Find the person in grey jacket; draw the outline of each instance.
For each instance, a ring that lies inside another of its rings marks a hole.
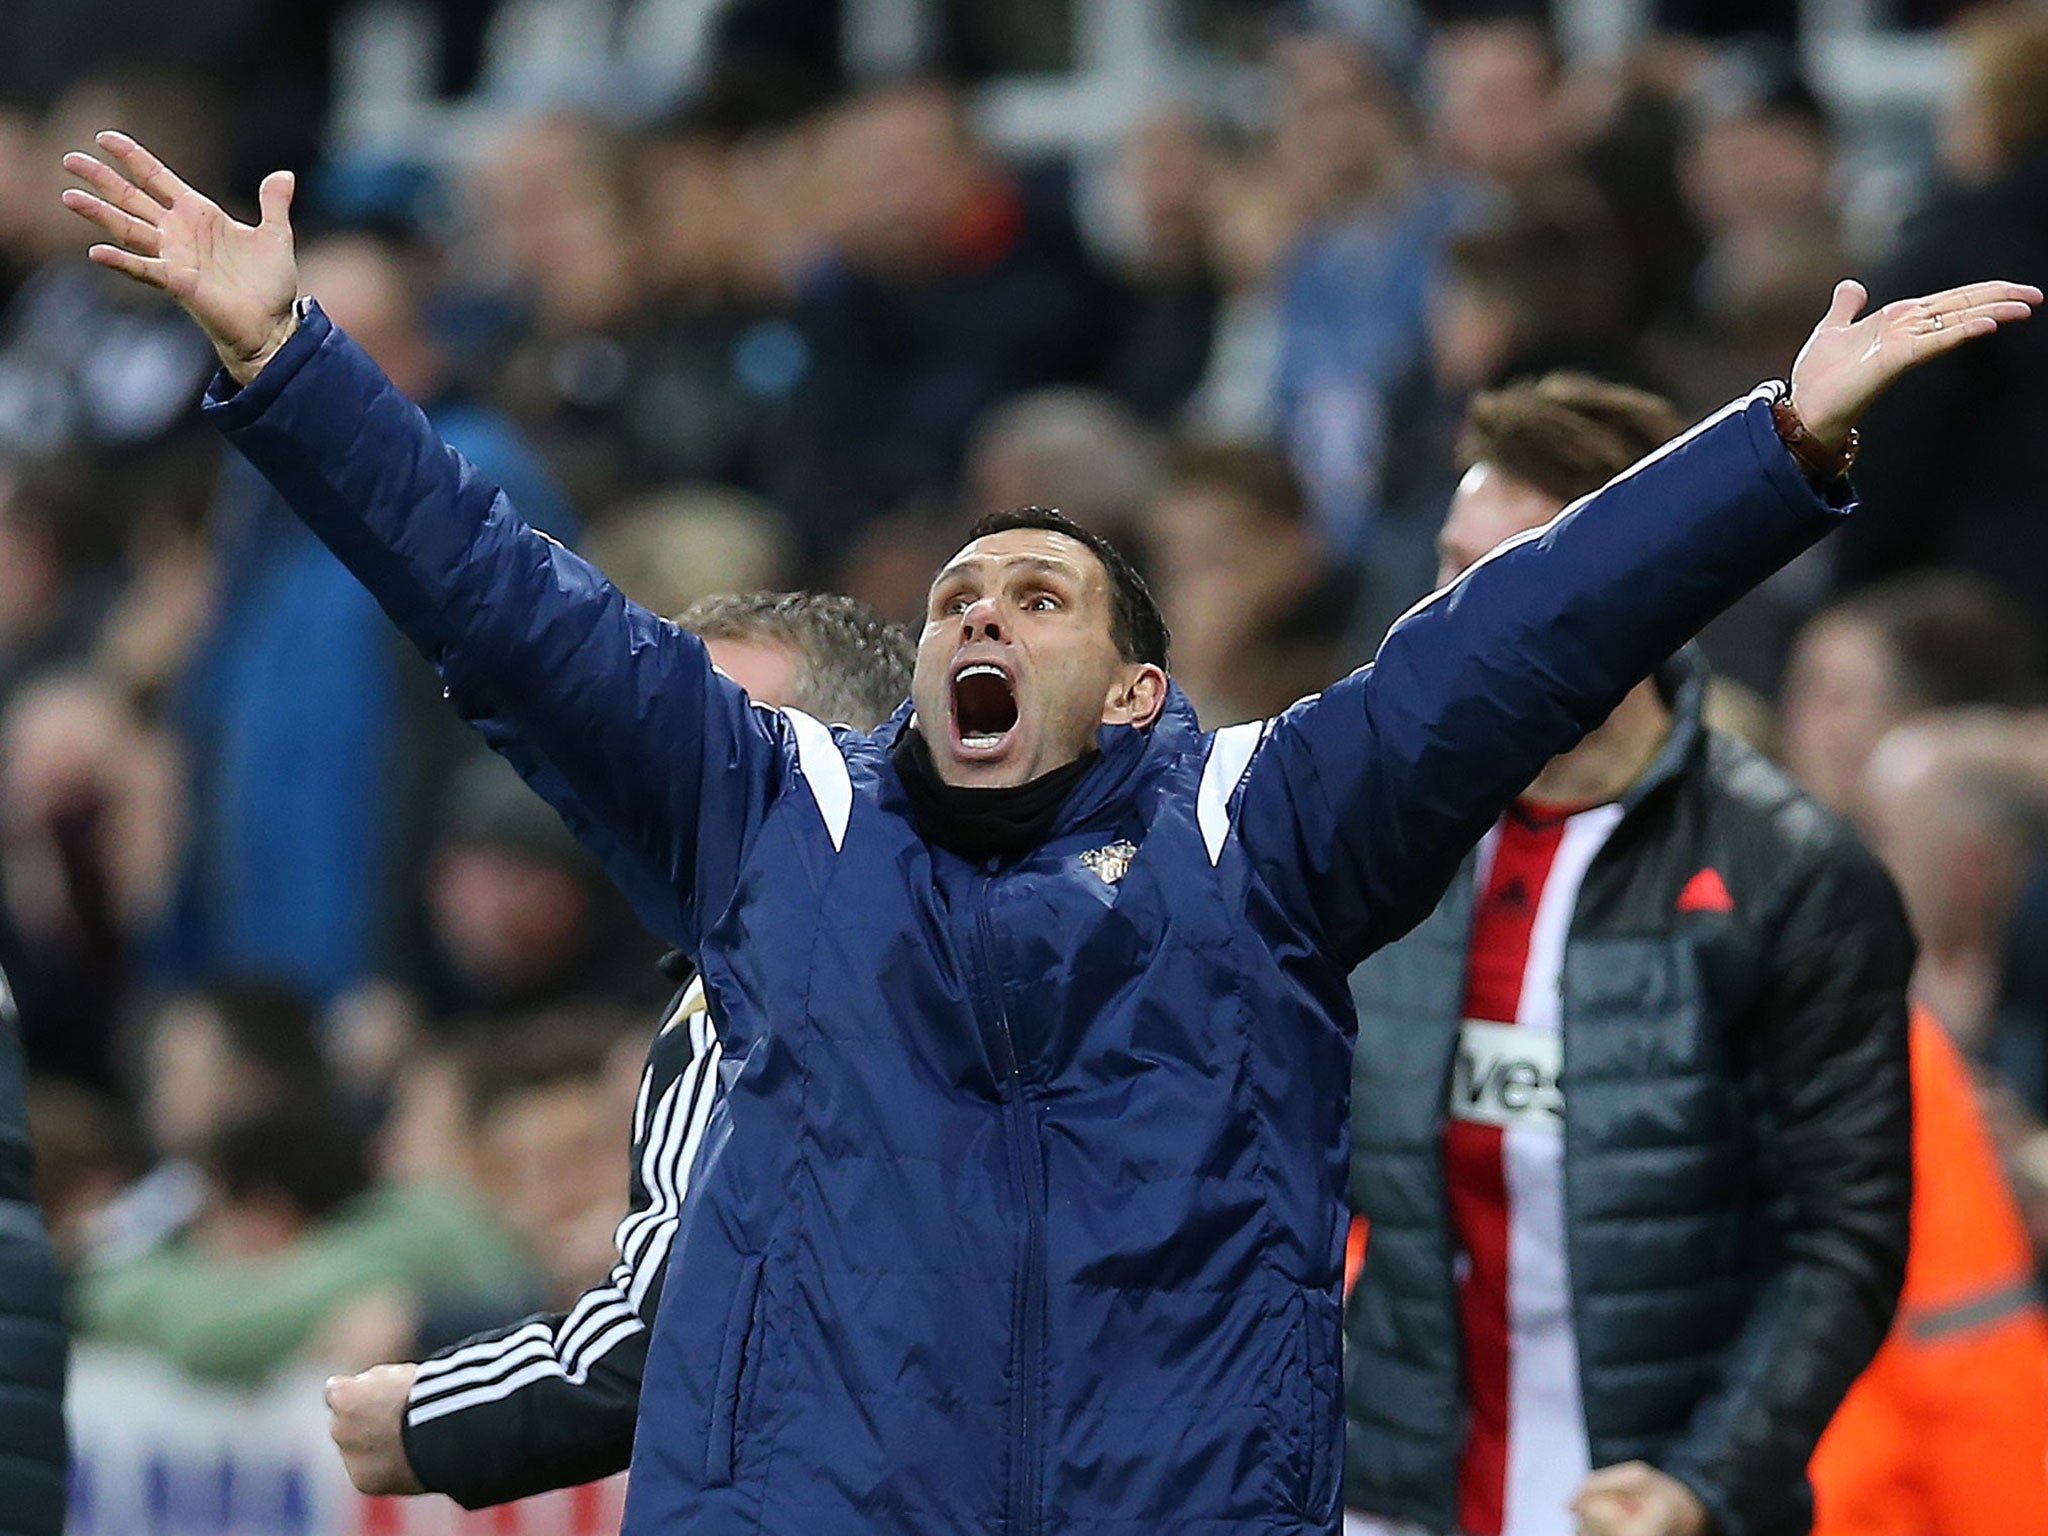
[[[1601,728],[1549,764],[1488,834],[1431,918],[1354,973],[1361,1025],[1354,1065],[1352,1197],[1370,1226],[1365,1261],[1347,1305],[1348,1502],[1354,1534],[1405,1526],[1488,1536],[1800,1536],[1814,1518],[1804,1470],[1822,1430],[1885,1334],[1904,1272],[1911,1177],[1905,998],[1914,942],[1892,884],[1846,828],[1757,753],[1703,724],[1704,668],[1689,650],[1627,696]],[[1669,434],[1671,411],[1654,397],[1582,376],[1552,375],[1479,397],[1467,425],[1468,472],[1438,540],[1446,577],[1605,481]]]

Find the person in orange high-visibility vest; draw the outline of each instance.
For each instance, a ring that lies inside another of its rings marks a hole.
[[[2020,1532],[2048,1532],[2048,1331],[2028,1242],[1961,1055],[1929,1012],[1916,1010],[1910,1026],[1916,1184],[1907,1274],[1897,1322],[1876,1358],[1845,1399],[1809,1466],[1818,1505],[1814,1536],[2014,1536]]]

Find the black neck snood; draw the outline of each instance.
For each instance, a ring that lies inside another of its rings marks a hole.
[[[969,859],[1015,859],[1046,841],[1067,798],[1100,754],[1093,751],[1022,785],[1004,788],[972,788],[948,785],[941,778],[923,736],[914,726],[903,731],[891,756],[910,800],[920,830],[929,841]]]

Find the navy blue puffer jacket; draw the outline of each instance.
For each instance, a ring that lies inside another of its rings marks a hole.
[[[1340,1245],[1344,1216],[1351,965],[1429,910],[1463,853],[1512,794],[1720,607],[1834,521],[1776,441],[1762,392],[1403,621],[1376,663],[1272,721],[1205,735],[1179,697],[1151,730],[1112,730],[1044,846],[1015,863],[971,865],[922,841],[887,753],[908,713],[872,737],[749,705],[688,636],[624,600],[592,567],[532,531],[317,312],[248,389],[215,393],[214,417],[440,668],[456,699],[555,799],[656,929],[695,958],[724,1027],[730,1080],[689,1190],[645,1378],[626,1530],[714,1535],[1326,1532],[1337,1518]]]

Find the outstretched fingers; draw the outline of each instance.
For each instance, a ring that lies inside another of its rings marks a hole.
[[[62,200],[65,206],[94,224],[130,252],[152,257],[159,254],[159,231],[155,225],[122,210],[89,192],[76,188],[63,191]]]
[[[160,258],[142,256],[114,245],[94,244],[88,248],[87,254],[90,259],[152,287],[170,291],[170,283],[166,263]]]
[[[2043,303],[2043,290],[2037,286],[2003,281],[1986,281],[1963,286],[1927,296],[1917,302],[1933,313],[1942,314],[1961,312],[2001,303],[2016,303],[2031,306]]]
[[[86,183],[101,198],[133,216],[153,224],[160,222],[167,210],[119,172],[89,154],[73,151],[63,157],[64,168]]]
[[[1902,319],[1896,329],[1905,350],[1908,366],[1914,366],[1945,354],[1968,342],[1994,333],[2004,324],[2028,318],[2031,308],[2023,303],[1999,301],[1944,313],[1922,314]]]
[[[196,196],[192,189],[151,152],[127,135],[113,130],[106,130],[95,135],[95,142],[116,159],[132,181],[166,208],[181,196]]]

